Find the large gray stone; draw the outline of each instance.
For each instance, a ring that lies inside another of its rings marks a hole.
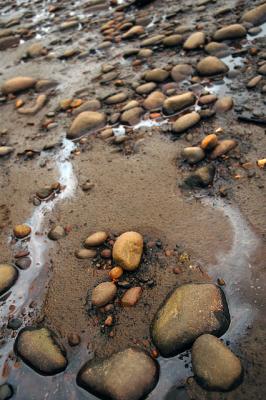
[[[145,398],[146,395],[151,392],[158,382],[159,374],[159,368],[158,363],[154,360],[145,352],[139,349],[129,348],[115,354],[108,358],[101,360],[92,360],[87,362],[78,373],[77,380],[78,385],[101,399],[109,400],[139,400]]]
[[[219,336],[223,334],[228,328],[230,323],[230,317],[226,300],[223,292],[218,286],[209,283],[195,284],[192,283],[183,285],[174,290],[161,306],[156,314],[151,326],[151,333],[152,339],[162,356],[167,357],[173,356],[189,348],[198,337],[205,333],[210,333]]]

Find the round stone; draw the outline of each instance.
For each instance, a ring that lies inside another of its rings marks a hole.
[[[17,269],[13,266],[8,264],[0,264],[0,296],[6,292],[13,286],[16,281],[18,277],[18,273]]]
[[[94,288],[92,292],[92,304],[97,307],[101,307],[113,301],[114,297],[115,297],[117,292],[117,288],[115,284],[112,282],[103,282]]]
[[[113,258],[115,262],[125,270],[132,271],[138,268],[142,256],[143,248],[143,237],[139,233],[135,232],[126,232],[118,237],[113,247]]]

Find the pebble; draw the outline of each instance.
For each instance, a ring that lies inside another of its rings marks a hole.
[[[190,283],[179,286],[170,296],[169,295],[159,309],[155,316],[151,326],[151,333],[153,342],[158,349],[161,355],[165,357],[171,357],[188,349],[199,336],[204,333],[213,333],[219,336],[225,333],[229,326],[230,322],[230,317],[225,297],[221,288],[213,284],[207,283]]]
[[[171,71],[171,75],[172,79],[176,82],[179,82],[187,79],[188,77],[192,75],[193,70],[191,65],[187,64],[180,64],[175,66],[174,66]]]
[[[243,21],[251,23],[256,26],[259,25],[264,24],[262,23],[266,22],[266,3],[263,4],[249,11],[245,12],[242,18]]]
[[[43,375],[54,375],[65,370],[68,362],[65,356],[65,351],[62,346],[58,344],[56,337],[48,328],[44,328],[26,327],[20,331],[16,339],[14,347],[15,352],[26,364],[37,372]]]
[[[219,142],[212,152],[210,156],[211,159],[213,160],[227,153],[231,150],[235,148],[237,145],[237,141],[232,139],[227,139]]]
[[[80,113],[74,120],[71,126],[67,135],[68,139],[74,139],[78,137],[84,132],[94,131],[99,129],[103,127],[104,126],[106,122],[106,118],[105,114],[97,112],[89,111],[85,111],[81,113]]]
[[[168,78],[169,74],[169,72],[163,69],[157,68],[156,68],[152,70],[149,70],[145,73],[144,78],[147,81],[159,82],[159,83],[164,81]]]
[[[6,400],[10,399],[13,395],[13,389],[11,385],[7,383],[3,383],[5,384],[0,385],[0,400]]]
[[[135,305],[136,305],[140,298],[142,293],[142,288],[140,287],[132,287],[126,291],[121,300],[121,305],[125,307],[131,307]]]
[[[219,42],[220,41],[232,39],[242,38],[242,37],[246,36],[247,32],[244,26],[240,24],[233,24],[223,27],[216,31],[213,37],[214,40]]]
[[[0,146],[0,157],[3,157],[9,154],[15,150],[12,147],[8,146]]]
[[[123,274],[123,269],[120,267],[115,267],[110,270],[109,275],[112,280],[116,280],[120,278]]]
[[[113,247],[113,258],[116,263],[124,269],[128,271],[132,271],[138,268],[141,260],[143,249],[143,237],[139,233],[135,232],[125,232],[117,238]]]
[[[199,74],[204,76],[208,76],[227,73],[229,69],[226,64],[214,56],[208,56],[203,59],[197,64],[196,68]]]
[[[209,390],[216,391],[230,391],[241,383],[243,375],[243,371],[241,363],[238,357],[220,340],[214,336],[209,334],[204,334],[195,341],[192,348],[192,366],[196,379],[200,385]]]
[[[101,104],[99,100],[95,99],[90,100],[86,101],[78,107],[74,109],[73,109],[72,113],[73,115],[77,115],[81,113],[81,112],[88,111],[97,111],[101,108]],[[71,103],[70,101],[70,103],[69,106]]]
[[[7,324],[8,329],[17,330],[20,328],[23,322],[21,319],[17,318],[13,318],[8,321],[8,326]]]
[[[15,261],[15,265],[22,270],[25,270],[29,268],[31,264],[31,258],[29,257],[24,257],[20,258]]]
[[[41,42],[31,44],[27,49],[26,52],[29,57],[34,58],[43,55],[47,54],[47,51]]]
[[[212,103],[216,101],[217,100],[217,96],[213,94],[208,94],[210,95],[204,95],[199,98],[198,104],[201,105],[207,105]]]
[[[258,70],[259,74],[266,76],[266,63],[264,63]]]
[[[6,36],[8,37],[0,38],[0,51],[6,50],[7,49],[11,47],[13,47],[19,45],[20,41],[20,38],[16,36]]]
[[[108,259],[111,258],[112,254],[112,251],[110,249],[106,248],[107,249],[103,249],[100,254],[102,258]]]
[[[68,344],[72,347],[79,345],[81,341],[81,339],[79,335],[75,333],[70,333],[67,338],[68,338]]]
[[[145,109],[150,110],[157,110],[161,108],[165,99],[165,95],[162,92],[158,91],[154,91],[144,100],[143,105]]]
[[[94,288],[92,292],[92,304],[97,307],[102,307],[113,301],[115,297],[117,292],[117,288],[115,284],[112,282],[103,282]]]
[[[148,94],[152,92],[156,87],[157,86],[156,83],[152,82],[148,82],[150,83],[143,84],[139,86],[136,88],[136,92],[141,95],[146,94]]]
[[[122,39],[131,39],[139,36],[145,33],[144,27],[140,25],[138,26],[134,26],[131,28],[126,32],[122,35]]]
[[[110,357],[100,360],[94,359],[87,362],[80,370],[77,377],[77,384],[92,394],[100,398],[104,398],[130,400],[139,400],[146,397],[153,390],[157,383],[159,378],[159,367],[157,362],[144,351],[136,348],[128,348],[114,354]]]
[[[55,241],[59,240],[66,236],[66,234],[65,230],[62,226],[58,225],[56,226],[50,230],[48,234],[48,238]]]
[[[132,100],[130,101],[123,107],[121,111],[126,111],[128,110],[139,106],[139,102],[135,100]]]
[[[185,108],[195,103],[196,97],[193,92],[188,92],[178,95],[172,96],[166,99],[163,104],[163,108],[166,114],[172,114]]]
[[[173,131],[176,133],[182,133],[184,132],[195,125],[200,121],[200,116],[197,112],[193,111],[193,112],[186,114],[180,117],[174,122],[173,127]]]
[[[261,80],[262,80],[262,76],[260,75],[258,75],[256,76],[249,80],[249,81],[246,86],[250,89],[256,87]]]
[[[13,230],[15,237],[21,239],[27,236],[31,233],[31,227],[25,224],[20,224],[22,225],[16,225]]]
[[[142,59],[142,58],[146,59],[144,58],[148,58],[152,56],[153,52],[151,49],[140,49],[138,53],[137,52],[137,57]]]
[[[108,233],[104,231],[99,231],[97,232],[96,232],[87,237],[84,243],[85,247],[93,247],[102,245],[107,239],[108,237]]]
[[[6,292],[13,286],[16,281],[18,277],[18,273],[17,269],[13,266],[8,264],[0,264],[0,296]]]
[[[46,186],[42,188],[37,191],[36,194],[38,197],[39,198],[43,200],[44,199],[48,198],[53,192],[53,188],[50,186]]]
[[[3,93],[4,94],[15,93],[31,88],[35,85],[37,81],[35,78],[29,77],[20,76],[8,80],[4,83],[1,89]]]
[[[96,250],[90,249],[80,249],[75,252],[75,256],[80,259],[87,259],[96,257],[97,253]]]
[[[63,22],[60,26],[60,30],[65,30],[72,29],[78,27],[79,23],[80,22],[76,20],[74,21],[69,21]]]
[[[196,32],[191,35],[190,35],[183,45],[183,48],[186,50],[192,50],[197,49],[201,47],[205,44],[205,38],[206,40],[205,33],[203,32]]]
[[[196,147],[188,147],[183,149],[181,153],[182,157],[186,160],[191,164],[194,164],[199,162],[205,158],[205,154],[202,148],[200,147]]]
[[[143,47],[153,46],[161,43],[165,37],[165,35],[160,35],[160,34],[148,38],[142,41],[140,45]]]
[[[214,148],[218,143],[218,138],[216,134],[209,134],[201,141],[201,145],[200,145],[203,150],[210,150]]]
[[[215,174],[215,168],[212,164],[205,166],[197,169],[188,176],[184,181],[184,187],[190,187],[194,188],[203,187],[203,188],[209,186],[213,181]]]
[[[207,53],[213,56],[219,57],[221,58],[226,56],[230,54],[231,52],[230,48],[224,43],[214,42],[210,42],[204,48]]]
[[[35,103],[34,106],[30,107],[21,107],[16,111],[20,114],[27,115],[34,115],[43,107],[46,102],[48,98],[46,94],[39,94],[37,98]]]
[[[216,112],[219,113],[223,113],[228,111],[233,108],[234,104],[233,100],[231,96],[225,96],[217,100],[214,106]]]
[[[141,107],[135,107],[123,112],[120,118],[120,121],[124,124],[133,126],[139,122],[144,111]]]
[[[123,102],[128,99],[128,94],[124,92],[120,92],[116,94],[111,96],[106,99],[105,98],[105,102],[108,106],[109,105],[117,104]]]
[[[163,39],[162,44],[167,47],[170,47],[180,45],[182,43],[183,39],[182,35],[177,34],[173,34],[173,35],[168,36]]]

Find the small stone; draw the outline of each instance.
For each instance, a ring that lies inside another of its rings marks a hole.
[[[261,5],[249,11],[248,11],[244,14],[242,19],[243,21],[251,23],[256,26],[259,25],[264,24],[262,23],[266,22],[266,5],[265,3]]]
[[[97,232],[96,232],[87,237],[87,238],[84,243],[85,246],[88,247],[93,247],[102,245],[107,239],[109,234],[103,231],[99,231]]]
[[[191,164],[194,164],[199,162],[205,158],[205,154],[202,148],[200,147],[188,147],[184,149],[183,149],[181,153],[182,157],[186,160]]]
[[[237,141],[232,139],[226,139],[228,140],[223,140],[219,142],[212,152],[210,156],[211,159],[213,160],[225,154],[236,147],[237,145]]]
[[[135,100],[132,100],[130,101],[123,107],[121,111],[126,111],[139,106],[139,102]]]
[[[197,338],[204,333],[211,333],[219,336],[226,332],[230,323],[230,317],[225,297],[221,288],[213,284],[207,283],[191,283],[182,285],[175,289],[172,294],[168,297],[159,309],[155,317],[151,326],[151,333],[153,342],[162,356],[167,357],[173,356],[181,352],[190,347]]]
[[[100,360],[90,360],[80,370],[77,377],[77,383],[84,389],[100,398],[106,398],[124,400],[139,400],[146,397],[155,387],[159,378],[159,368],[158,363],[145,352],[136,348],[128,348],[112,355],[111,357]]]
[[[132,287],[126,291],[121,300],[121,305],[125,307],[130,307],[136,305],[140,298],[142,293],[142,288],[140,287]]]
[[[225,284],[225,283],[224,279],[220,278],[219,279],[218,277],[217,282],[219,286],[224,286]]]
[[[120,278],[123,274],[124,271],[123,270],[121,267],[115,267],[110,270],[109,275],[112,280],[116,280]]]
[[[203,150],[210,150],[214,148],[217,144],[218,142],[218,138],[216,134],[209,134],[202,140],[201,145],[200,145]]]
[[[203,59],[197,64],[196,68],[199,74],[204,76],[208,76],[227,73],[229,69],[225,63],[224,63],[216,57],[212,56],[208,56]]]
[[[6,383],[0,386],[0,400],[6,400],[10,399],[13,395],[13,389],[11,385]]]
[[[208,94],[210,95],[204,95],[199,98],[198,104],[201,105],[206,105],[211,104],[217,100],[217,96],[213,94]]]
[[[79,23],[78,19],[73,21],[69,21],[63,22],[60,26],[60,30],[65,30],[72,29],[78,27]]]
[[[43,55],[47,54],[47,50],[45,48],[42,43],[38,42],[39,43],[34,43],[29,46],[26,51],[28,56],[32,58],[34,58]]]
[[[115,243],[113,247],[113,258],[115,262],[125,270],[132,271],[138,268],[142,256],[143,248],[143,238],[139,233],[135,232],[125,232],[117,238]]]
[[[29,268],[31,264],[31,258],[29,257],[23,257],[21,258],[20,258],[15,261],[15,265],[19,268],[23,270],[25,270]]]
[[[169,74],[169,72],[163,69],[157,68],[155,68],[155,69],[147,71],[144,76],[144,79],[147,81],[159,82],[159,83],[164,81],[168,78]]]
[[[81,339],[79,335],[75,333],[70,333],[68,336],[68,342],[71,347],[72,347],[76,346],[80,344]]]
[[[90,249],[80,249],[75,252],[75,256],[80,259],[86,259],[95,258],[97,254],[96,250]]]
[[[180,117],[174,122],[173,127],[173,131],[176,133],[182,133],[195,125],[200,121],[200,115],[196,112],[195,111],[184,115]]]
[[[146,94],[148,94],[152,92],[156,87],[156,83],[152,82],[150,82],[139,86],[136,88],[136,92],[141,95]]]
[[[163,106],[164,111],[168,114],[172,114],[185,108],[195,103],[196,97],[193,92],[188,92],[180,95],[171,96],[164,101]]]
[[[116,94],[109,97],[105,100],[105,103],[109,105],[117,104],[123,102],[128,99],[128,94],[124,92],[120,92]]]
[[[173,35],[168,36],[164,38],[162,42],[164,46],[169,47],[176,46],[181,44],[183,40],[182,35],[177,34],[173,34]]]
[[[246,30],[244,26],[240,24],[235,24],[227,26],[226,26],[216,31],[213,37],[214,40],[217,41],[221,41],[225,40],[241,38],[245,36],[246,36]]]
[[[150,37],[146,39],[141,42],[141,47],[147,47],[156,45],[161,43],[162,41],[165,37],[165,35],[156,35],[151,37]]]
[[[19,225],[16,225],[13,230],[15,237],[20,239],[25,237],[29,235],[31,232],[31,227],[27,225],[23,224]]]
[[[101,257],[107,259],[111,258],[112,254],[112,251],[110,249],[106,248],[107,249],[103,249],[100,254],[101,254]]]
[[[63,227],[59,225],[56,226],[50,230],[48,234],[48,238],[55,241],[59,240],[66,236],[66,233]]]
[[[212,184],[215,174],[215,167],[212,165],[209,165],[199,168],[194,172],[189,175],[184,181],[184,185],[190,187],[194,188],[195,187],[206,187]]]
[[[192,75],[193,70],[191,65],[187,64],[179,64],[175,66],[174,66],[171,71],[171,75],[172,79],[176,82],[179,82],[185,80],[190,76]]]
[[[23,77],[19,76],[21,77],[16,77],[8,80],[4,83],[1,89],[4,94],[15,93],[31,88],[36,84],[37,80],[31,77]]]
[[[36,193],[37,196],[41,199],[45,199],[49,197],[53,192],[53,188],[52,190],[51,186],[46,186],[46,187],[39,189]]]
[[[102,307],[111,302],[112,302],[117,292],[117,288],[115,284],[111,282],[103,282],[94,288],[92,292],[92,304],[97,307]]]
[[[9,329],[16,330],[20,328],[22,324],[22,320],[18,318],[13,318],[8,321],[8,325],[7,326]]]
[[[162,92],[158,91],[154,91],[144,100],[143,105],[147,110],[157,110],[161,108],[165,99],[165,95]]]
[[[109,327],[113,325],[113,317],[110,315],[105,319],[104,324],[104,325]]]
[[[143,116],[144,110],[140,107],[135,107],[123,112],[120,118],[120,119],[122,123],[127,125],[127,124],[132,126],[136,124],[140,121],[142,114]]]
[[[153,52],[151,49],[142,49],[138,52],[137,57],[143,59],[144,57],[144,59],[148,58],[152,56]]]
[[[0,38],[0,51],[2,51],[15,46],[19,45],[20,41],[20,38],[16,36],[8,36],[6,37]]]
[[[8,146],[0,146],[0,157],[3,157],[13,152],[15,150],[12,147]]]
[[[262,80],[262,76],[260,75],[258,75],[254,77],[250,80],[249,81],[246,86],[250,89],[256,87],[261,80]]]
[[[205,33],[203,32],[196,32],[194,33],[188,37],[183,46],[184,49],[186,50],[190,50],[197,49],[203,46],[205,42]]]
[[[88,132],[97,130],[101,128],[105,125],[106,121],[106,115],[98,112],[89,111],[85,111],[81,113],[80,113],[75,119],[72,124],[67,135],[68,139],[74,139],[78,137],[83,133],[87,131]]]
[[[13,286],[16,281],[18,277],[18,273],[17,269],[13,266],[8,264],[0,264],[0,296],[6,292]]]
[[[65,356],[65,351],[62,346],[58,343],[55,335],[48,328],[42,328],[26,327],[20,331],[16,339],[14,347],[15,352],[23,361],[37,372],[43,375],[53,375],[65,370],[67,366],[67,360]]]
[[[101,108],[101,104],[99,100],[95,99],[90,100],[86,101],[79,106],[80,107],[75,108],[72,112],[73,115],[77,115],[81,113],[81,112],[90,111],[97,111]],[[71,105],[71,102],[70,101],[69,106]],[[67,108],[69,108],[68,106]]]
[[[232,352],[223,342],[214,336],[209,334],[204,334],[195,341],[192,348],[192,366],[196,379],[200,385],[209,390],[216,391],[227,391],[231,390],[240,384],[242,380],[243,372],[240,360]]]
[[[213,56],[220,57],[224,57],[227,55],[231,54],[231,51],[229,47],[224,43],[214,42],[210,42],[204,48],[207,53]]]
[[[234,104],[233,100],[231,96],[226,96],[217,100],[214,107],[217,113],[222,113],[228,111],[233,108]]]
[[[126,32],[122,35],[122,39],[129,39],[140,36],[141,35],[145,33],[144,27],[140,25],[138,26],[134,26],[131,28]]]
[[[266,74],[266,63],[264,63],[258,70],[259,74],[260,74],[265,76]]]

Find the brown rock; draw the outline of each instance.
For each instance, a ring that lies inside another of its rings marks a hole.
[[[210,150],[214,148],[217,145],[218,141],[218,136],[217,138],[216,134],[209,134],[202,140],[201,144],[201,148],[205,150]]]
[[[96,257],[97,253],[96,250],[90,249],[80,249],[75,252],[75,256],[80,259],[88,259]]]
[[[168,77],[169,76],[169,72],[159,68],[155,68],[155,69],[147,71],[144,77],[146,81],[161,82],[165,81]]]
[[[196,68],[199,74],[205,76],[215,75],[219,74],[223,74],[227,73],[229,69],[225,63],[224,63],[216,57],[212,56],[208,56],[203,59],[197,64]]]
[[[173,131],[176,133],[181,133],[187,130],[196,124],[200,121],[200,116],[197,112],[193,111],[193,112],[186,114],[180,117],[174,122],[173,127]]]
[[[0,296],[6,292],[13,286],[16,281],[18,277],[18,273],[17,269],[13,266],[8,264],[0,264]]]
[[[105,100],[105,103],[109,105],[117,104],[123,102],[128,99],[128,94],[124,92],[120,92],[116,94],[109,97]]]
[[[183,39],[181,35],[177,34],[173,34],[175,35],[171,35],[164,38],[162,42],[164,46],[169,47],[176,46],[181,44]]]
[[[143,105],[147,110],[156,110],[161,108],[165,99],[165,95],[161,92],[157,91],[154,91],[144,100]]]
[[[132,271],[138,268],[141,258],[143,250],[143,238],[139,233],[135,232],[126,232],[119,236],[116,241],[113,247],[113,258],[115,262],[125,270]]]
[[[86,247],[93,247],[102,245],[107,239],[108,238],[108,234],[107,233],[103,231],[99,231],[99,232],[94,233],[87,237],[87,238],[84,243]]]
[[[140,107],[135,107],[123,112],[120,118],[120,119],[123,124],[127,124],[132,126],[136,124],[140,121],[141,117],[144,112],[144,110]]]
[[[89,111],[85,111],[85,112],[80,113],[74,120],[67,135],[68,138],[73,139],[78,137],[83,133],[87,131],[94,131],[99,129],[104,126],[106,122],[106,115],[98,112]]]
[[[237,145],[237,144],[236,140],[230,139],[226,139],[228,140],[223,140],[219,142],[217,146],[215,147],[210,156],[211,159],[215,159],[225,154],[236,147]]]
[[[14,234],[16,238],[23,238],[27,236],[31,233],[31,227],[27,225],[23,224],[19,225],[16,225],[13,230]]]
[[[104,306],[112,301],[116,295],[117,291],[117,288],[115,284],[111,282],[103,282],[94,288],[92,292],[92,304],[97,307],[101,307]]]
[[[127,307],[134,306],[138,302],[141,296],[142,290],[142,288],[140,287],[132,287],[126,291],[121,300],[122,307],[123,306]]]
[[[217,113],[222,113],[228,111],[233,108],[234,105],[233,100],[231,96],[226,96],[217,100],[214,107]]]
[[[171,76],[172,78],[175,82],[179,82],[186,79],[187,78],[192,75],[193,70],[191,65],[185,64],[180,64],[175,66],[174,66],[171,72]]]
[[[122,39],[130,39],[141,35],[145,33],[144,27],[140,25],[138,26],[134,26],[122,35]]]
[[[183,46],[184,49],[187,50],[191,50],[199,48],[203,46],[205,42],[205,33],[203,32],[196,32],[194,33],[188,37]]]
[[[185,108],[193,104],[194,104],[196,97],[193,92],[187,92],[180,95],[176,95],[168,98],[164,101],[163,105],[164,111],[168,114],[172,114]]]
[[[246,36],[246,30],[244,26],[240,24],[235,24],[227,26],[226,26],[216,31],[213,37],[214,40],[217,41],[221,41],[231,39],[241,38],[245,36]]]
[[[20,76],[8,80],[4,83],[1,89],[4,94],[15,93],[31,88],[35,85],[37,80],[31,77],[24,77]]]
[[[251,23],[256,26],[264,23],[265,21],[266,23],[266,3],[263,4],[245,13],[242,18],[243,21]]]

